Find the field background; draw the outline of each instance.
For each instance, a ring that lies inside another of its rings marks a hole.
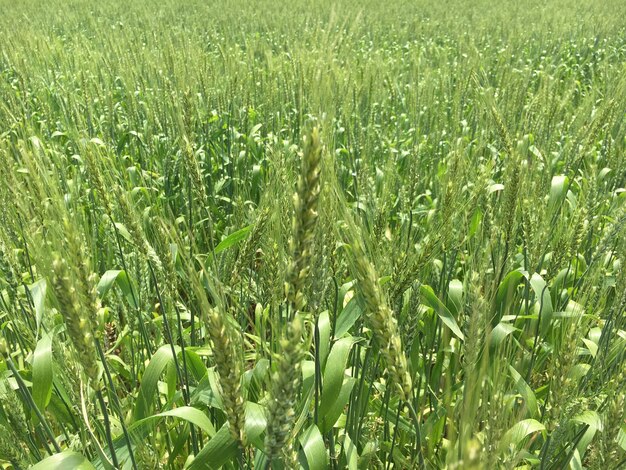
[[[0,1],[0,466],[17,469],[269,468],[342,469],[620,468],[626,464],[626,127],[626,1],[338,1],[64,1]]]

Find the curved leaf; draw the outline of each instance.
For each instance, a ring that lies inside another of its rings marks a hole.
[[[514,326],[508,323],[501,322],[490,332],[490,345],[493,347],[498,346],[511,334],[518,330]]]
[[[565,175],[557,175],[552,178],[549,200],[548,206],[550,211],[553,211],[557,206],[565,197],[568,184],[569,180]]]
[[[526,419],[517,423],[513,426],[505,433],[500,442],[499,449],[501,451],[512,446],[516,448],[519,448],[525,438],[531,434],[545,430],[545,425],[534,419]]]
[[[70,469],[75,470],[95,470],[95,467],[82,455],[78,453],[69,451],[66,451],[61,453],[53,455],[45,459],[30,468],[33,470],[66,470]]]
[[[335,403],[340,394],[344,380],[348,357],[351,349],[356,341],[354,337],[347,337],[341,339],[334,344],[328,357],[328,360],[323,374],[322,389],[318,413],[324,424],[326,415]]]
[[[553,309],[552,300],[549,289],[546,282],[541,275],[534,273],[530,279],[530,284],[536,296],[537,300],[538,308],[540,312],[540,332],[541,336],[544,336],[549,328],[553,315]]]
[[[170,345],[163,345],[154,354],[144,372],[140,386],[134,413],[134,419],[139,420],[149,416],[156,396],[158,392],[157,388],[159,379],[161,375],[169,363],[173,362],[173,357]]]
[[[433,309],[443,322],[459,339],[464,340],[464,336],[459,327],[451,312],[436,295],[431,287],[427,285],[421,285],[420,291],[427,305]]]
[[[536,397],[533,391],[516,369],[509,365],[509,370],[514,381],[517,390],[524,400],[526,407],[528,410],[531,418],[538,418],[540,415]]]
[[[316,425],[312,424],[299,438],[308,466],[308,470],[325,470],[328,466],[328,457],[324,441],[322,435]]]
[[[326,360],[328,356],[331,342],[330,340],[331,334],[331,324],[330,319],[329,312],[326,310],[319,315],[317,322],[317,326],[319,334],[319,345],[318,358],[322,368],[326,364]]]
[[[496,311],[491,323],[494,328],[500,321],[506,310],[507,306],[509,306],[513,303],[511,301],[518,287],[525,275],[523,272],[516,270],[508,273],[501,282],[496,293]]]
[[[32,365],[32,397],[39,410],[43,413],[47,406],[50,400],[52,392],[53,378],[52,349],[52,336],[49,334],[44,334],[37,344],[33,354]],[[38,418],[33,410],[31,418],[36,425]]]
[[[358,296],[354,296],[347,304],[338,316],[335,327],[335,338],[340,338],[349,331],[354,324],[363,313],[363,309],[359,300]]]
[[[448,292],[449,306],[452,310],[454,314],[458,315],[462,309],[463,305],[463,285],[461,281],[457,279],[455,279],[451,281],[450,280]]]
[[[99,282],[97,288],[98,294],[100,298],[103,298],[116,283],[126,297],[130,305],[136,308],[135,302],[132,289],[131,282],[126,272],[122,270],[109,270],[104,273]]]
[[[174,417],[192,423],[206,433],[210,437],[216,435],[216,431],[213,425],[207,416],[201,411],[196,408],[188,406],[183,406],[177,408],[153,415],[136,422],[129,428],[129,432],[132,436],[131,441],[135,436],[139,437],[144,435],[139,430],[147,425],[166,417]]]
[[[36,324],[37,328],[37,333],[39,333],[41,327],[41,323],[45,312],[45,301],[47,289],[47,284],[45,279],[41,279],[28,286],[28,292],[32,300],[35,311]]]
[[[337,422],[339,418],[344,411],[345,407],[349,400],[354,386],[357,380],[349,376],[344,382],[341,387],[341,389],[337,398],[334,402],[332,406],[324,416],[322,422],[322,431],[329,432]]]
[[[214,254],[218,254],[236,244],[247,237],[250,232],[252,228],[252,224],[234,232],[229,235],[224,239],[215,247]]]
[[[228,426],[225,424],[209,441],[197,455],[188,464],[185,468],[192,469],[219,469],[222,465],[235,456],[238,451],[238,445],[231,436]],[[266,423],[265,410],[260,405],[249,402],[246,405],[246,415],[245,428],[247,437],[250,442],[258,448],[262,447],[261,435],[266,427]]]
[[[603,432],[603,424],[600,416],[596,411],[588,410],[572,418],[572,421],[588,425],[588,427],[578,443],[577,448],[580,455],[584,456],[589,444],[591,443],[597,432]]]

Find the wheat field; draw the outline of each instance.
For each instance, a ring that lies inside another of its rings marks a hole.
[[[234,469],[451,469],[616,469],[626,467],[626,5],[619,0],[448,1],[264,0],[62,1],[0,0],[0,469]]]

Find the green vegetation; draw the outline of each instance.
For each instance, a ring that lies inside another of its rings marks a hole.
[[[0,468],[71,469],[375,469],[620,468],[626,460],[626,2],[561,0],[517,2],[297,1],[190,0],[157,2],[0,0]]]

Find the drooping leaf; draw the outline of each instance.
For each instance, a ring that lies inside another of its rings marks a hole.
[[[541,275],[534,273],[530,279],[530,284],[535,294],[537,301],[537,307],[540,313],[540,334],[544,336],[549,328],[553,315],[553,309],[552,300],[549,289],[546,282]]]
[[[352,441],[347,433],[343,436],[345,441],[343,446],[344,452],[346,458],[347,466],[348,470],[358,470],[358,466],[359,458],[358,451],[356,445]]]
[[[158,390],[158,382],[161,375],[169,363],[173,361],[172,349],[170,345],[163,345],[154,354],[145,370],[141,380],[140,386],[134,412],[134,419],[139,420],[150,416],[151,410],[157,396]]]
[[[350,330],[350,329],[363,313],[363,310],[360,302],[357,296],[354,296],[347,304],[343,310],[342,310],[337,319],[335,329],[335,338],[340,338]]]
[[[110,270],[105,272],[98,283],[97,290],[100,298],[104,298],[107,293],[114,285],[118,286],[126,297],[130,305],[136,308],[135,300],[130,280],[126,272],[122,270]]]
[[[552,179],[549,200],[548,206],[550,211],[552,211],[556,209],[560,203],[565,197],[568,184],[569,180],[566,175],[555,175]]]
[[[531,388],[513,366],[509,366],[509,370],[515,384],[517,390],[524,400],[524,402],[531,418],[539,419],[539,409],[537,404],[537,400],[535,394]]]
[[[349,354],[352,347],[357,340],[352,337],[347,337],[341,339],[334,344],[329,355],[323,375],[322,390],[318,412],[323,424],[326,415],[332,407],[339,396],[345,375],[345,371]]]
[[[512,426],[503,436],[499,445],[499,450],[501,451],[512,446],[515,448],[519,448],[526,437],[534,433],[546,430],[545,429],[545,425],[534,419],[525,419]]]
[[[243,228],[232,233],[222,240],[215,248],[214,252],[216,255],[225,250],[236,244],[246,238],[250,232],[253,226],[250,225]]]
[[[490,332],[490,345],[493,347],[499,346],[506,338],[514,332],[519,330],[509,323],[501,322]]]
[[[47,284],[45,279],[41,279],[28,286],[28,290],[32,299],[35,311],[36,322],[37,330],[37,334],[39,334],[41,327],[42,320],[44,316],[45,310],[45,303],[47,288]]]
[[[442,321],[459,339],[464,340],[464,336],[459,327],[454,317],[450,311],[436,295],[431,287],[427,285],[421,285],[420,291],[427,305],[432,308]]]
[[[596,411],[591,410],[587,410],[571,419],[572,421],[583,424],[588,426],[585,432],[579,441],[576,447],[580,455],[584,456],[588,447],[594,438],[597,432],[603,432],[603,425],[601,417]]]
[[[329,313],[328,311],[325,311],[320,314],[318,318],[317,325],[319,336],[319,352],[318,354],[321,367],[325,366],[327,357],[329,353],[331,343],[330,339],[331,335],[331,325]]]
[[[325,470],[328,466],[328,457],[323,437],[318,428],[315,424],[313,424],[300,435],[299,440],[307,462],[309,470]]]
[[[226,423],[209,441],[185,468],[192,469],[218,469],[228,461],[236,456],[238,450],[238,446],[231,435]],[[260,405],[248,402],[246,408],[246,414],[245,429],[248,440],[257,448],[261,448],[262,442],[260,438],[266,426],[265,410]]]
[[[491,323],[494,328],[501,320],[508,306],[513,305],[511,301],[518,287],[525,275],[523,272],[516,270],[508,273],[501,282],[496,293],[496,311]]]
[[[329,432],[337,422],[344,410],[350,398],[351,393],[357,379],[350,377],[343,382],[339,394],[329,410],[325,414],[321,424],[321,430],[324,432]]]
[[[78,453],[69,451],[66,451],[61,453],[55,454],[43,460],[31,467],[31,470],[94,470],[95,468],[84,456]]]
[[[195,425],[210,437],[216,435],[216,430],[208,417],[201,411],[196,408],[188,406],[184,406],[153,415],[136,422],[128,429],[132,437],[134,435],[143,437],[143,434],[138,432],[140,428],[145,427],[146,424],[152,424],[160,419],[168,417],[174,417],[186,421]]]
[[[43,413],[48,405],[51,397],[53,385],[52,343],[52,335],[48,333],[43,335],[41,339],[38,341],[33,354],[32,365],[32,397],[38,409]],[[38,419],[33,409],[31,417],[34,424],[38,423]]]
[[[461,281],[457,279],[453,279],[449,284],[448,294],[450,310],[457,316],[461,311],[463,306],[463,285]]]

